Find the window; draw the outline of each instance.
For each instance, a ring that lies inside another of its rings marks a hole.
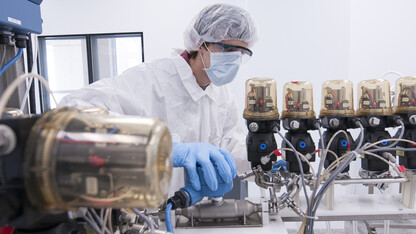
[[[58,103],[65,96],[99,79],[116,76],[122,73],[129,68],[144,62],[143,45],[143,33],[119,33],[117,34],[93,34],[77,35],[43,36],[39,36],[39,62],[40,74],[48,79],[52,91]],[[50,102],[51,98],[43,88],[42,93],[42,110],[46,110],[56,107],[54,103]]]

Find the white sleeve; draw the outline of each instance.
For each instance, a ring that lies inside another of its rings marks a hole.
[[[224,148],[230,151],[236,161],[237,171],[238,174],[241,174],[250,170],[250,164],[247,158],[247,154],[246,141],[247,134],[242,123],[239,121],[237,105],[236,104],[234,95],[230,95],[229,107],[227,116],[223,131],[223,136],[221,140],[221,148]]]
[[[147,75],[145,72],[139,73],[132,71],[116,77],[104,79],[98,81],[69,95],[65,96],[61,101],[58,106],[66,106],[82,108],[85,107],[101,107],[107,109],[111,114],[145,116],[144,110],[145,106],[140,104],[144,98],[145,92],[134,92],[131,87],[134,86],[143,85],[147,83],[142,81]],[[148,86],[147,90],[151,91]]]

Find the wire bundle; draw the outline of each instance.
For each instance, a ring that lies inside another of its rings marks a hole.
[[[292,144],[278,131],[277,132],[279,136],[283,139],[295,154],[300,167],[301,181],[304,192],[307,202],[307,209],[301,226],[299,230],[299,234],[306,233],[313,233],[314,222],[317,218],[316,215],[321,199],[330,186],[342,171],[358,156],[364,154],[378,158],[391,166],[401,178],[403,174],[393,155],[389,157],[390,161],[374,153],[378,152],[395,150],[408,151],[416,151],[416,149],[408,149],[395,147],[399,141],[408,142],[416,145],[416,142],[408,140],[402,138],[404,134],[405,127],[402,121],[398,120],[401,126],[399,137],[395,139],[387,139],[372,143],[363,144],[364,138],[364,128],[358,120],[357,123],[361,130],[359,137],[359,142],[356,148],[339,157],[333,152],[329,150],[329,146],[338,134],[343,134],[347,135],[346,131],[341,130],[335,133],[329,141],[326,149],[322,140],[320,140],[321,158],[316,176],[312,177],[315,181],[315,186],[311,195],[309,197],[306,189],[304,172],[301,163],[301,155],[297,152]],[[328,152],[336,156],[336,160],[323,171],[323,166]],[[393,142],[393,144],[385,146],[377,146],[386,142]],[[318,126],[320,138],[322,139],[322,134],[319,126]]]

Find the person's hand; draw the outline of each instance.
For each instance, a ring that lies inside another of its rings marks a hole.
[[[218,181],[216,177],[216,172],[214,166],[223,180],[227,183],[231,183],[237,172],[235,162],[230,152],[207,143],[174,143],[173,156],[173,167],[185,167],[189,176],[192,185],[194,189],[199,191],[201,187],[200,179],[197,172],[197,164],[201,167],[205,180],[209,188],[215,192],[218,188]]]
[[[189,175],[186,171],[185,174],[185,187],[181,188],[181,190],[186,190],[184,191],[188,192],[189,198],[189,205],[187,206],[192,206],[203,199],[205,197],[211,197],[213,198],[222,197],[231,190],[233,186],[233,182],[229,183],[226,183],[219,174],[217,170],[216,177],[216,178],[218,182],[218,186],[217,190],[213,191],[209,188],[204,178],[204,174],[202,171],[201,167],[197,166],[197,172],[200,179],[201,185],[201,189],[198,191],[195,190],[192,185],[192,180],[190,180]]]

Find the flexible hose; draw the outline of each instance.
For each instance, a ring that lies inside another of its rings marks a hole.
[[[17,55],[13,58],[0,69],[0,76],[12,65],[22,56],[23,52],[23,48],[19,48]]]
[[[165,219],[167,230],[172,233],[174,233],[171,222],[171,215],[172,203],[168,203],[166,208],[165,215]]]
[[[155,228],[152,222],[147,216],[143,214],[138,210],[134,208],[132,210],[142,219],[147,223],[151,230],[150,229],[151,233],[152,234],[156,233],[155,232]]]

